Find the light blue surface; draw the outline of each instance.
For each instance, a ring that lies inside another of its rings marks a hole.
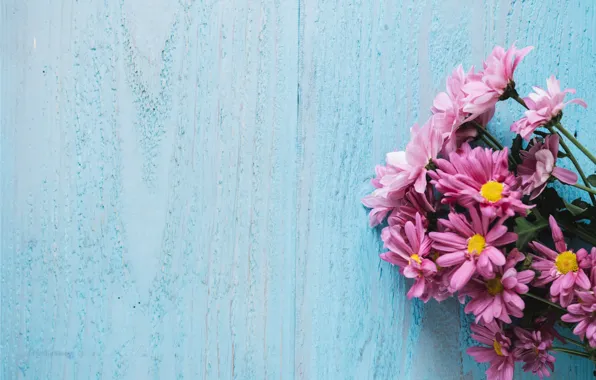
[[[455,302],[421,304],[405,300],[406,286],[395,270],[377,258],[381,248],[378,230],[369,229],[360,198],[371,190],[368,182],[385,152],[405,145],[410,124],[425,120],[434,94],[443,88],[445,77],[457,63],[478,65],[494,44],[536,45],[515,77],[522,95],[554,73],[592,106],[586,111],[569,106],[564,123],[593,149],[596,117],[595,12],[592,1],[362,0],[358,1],[276,0],[177,1],[163,0],[78,1],[4,0],[0,4],[1,51],[0,78],[1,162],[1,379],[481,379],[484,371],[463,353],[471,343],[466,329],[468,322]],[[559,355],[554,379],[590,379],[593,365]],[[505,141],[511,138],[508,126],[522,111],[513,105],[501,109],[489,128]]]

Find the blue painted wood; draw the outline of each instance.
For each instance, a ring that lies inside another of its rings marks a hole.
[[[377,256],[381,249],[379,231],[370,229],[359,199],[371,190],[368,181],[386,151],[404,146],[411,123],[425,121],[434,94],[444,86],[444,78],[457,63],[478,65],[494,44],[536,45],[515,77],[522,94],[554,72],[592,106],[596,81],[593,7],[586,1],[363,0],[359,1],[281,0],[172,1],[162,0],[78,1],[4,0],[1,9],[2,47],[0,69],[1,245],[1,374],[3,379],[230,379],[366,379],[480,379],[484,370],[463,353],[472,343],[467,332],[468,320],[456,302],[422,304],[405,300],[407,284]],[[565,114],[566,125],[590,143],[595,113],[570,107]],[[559,355],[555,379],[590,378],[592,365]],[[522,110],[503,106],[490,127],[504,142],[511,137],[507,127]]]

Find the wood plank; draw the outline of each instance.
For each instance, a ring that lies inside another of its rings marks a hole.
[[[478,65],[494,44],[536,45],[515,76],[522,94],[554,72],[591,105],[596,104],[594,9],[586,1],[488,0],[479,3],[462,0],[224,0],[76,1],[6,0],[1,4],[0,101],[0,228],[1,378],[234,379],[472,379],[483,378],[484,369],[464,353],[472,343],[467,329],[470,320],[454,300],[438,304],[406,301],[407,282],[377,256],[382,250],[378,229],[370,229],[360,199],[371,190],[368,182],[385,152],[405,146],[411,124],[425,121],[434,94],[444,87],[444,78],[456,64]],[[593,141],[593,112],[571,107],[565,111],[565,124],[587,142]],[[554,379],[591,378],[593,364],[559,355]],[[511,137],[509,126],[522,110],[501,106],[491,127],[504,143]],[[515,379],[532,379],[518,369]],[[595,167],[582,159],[589,172]]]

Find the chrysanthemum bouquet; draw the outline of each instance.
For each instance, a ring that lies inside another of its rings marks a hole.
[[[407,298],[419,298],[425,302],[432,298],[439,301],[455,295],[465,306],[464,312],[475,315],[475,323],[471,324],[472,337],[481,344],[466,351],[477,361],[491,364],[486,372],[488,379],[512,379],[515,362],[522,362],[524,371],[530,371],[542,378],[554,370],[554,350],[596,361],[596,248],[592,247],[589,253],[583,246],[596,245],[596,176],[583,171],[569,145],[574,145],[595,164],[596,157],[562,125],[562,110],[571,103],[586,107],[584,100],[564,101],[565,96],[576,92],[571,89],[561,90],[559,82],[554,76],[548,77],[546,90],[535,86],[526,99],[519,96],[512,78],[517,65],[532,48],[495,47],[484,63],[482,70],[465,72],[460,65],[446,80],[446,91],[435,96],[429,120],[424,125],[411,127],[411,138],[404,151],[387,153],[385,165],[376,166],[376,177],[371,182],[376,189],[362,201],[370,210],[370,226],[384,225],[381,236],[386,251],[379,256],[399,268],[399,272],[412,282]],[[510,148],[504,146],[488,131],[487,124],[494,114],[496,102],[509,100],[525,114],[510,126],[515,135]],[[572,186],[586,192],[586,199],[568,200],[557,193],[565,186]],[[575,171],[558,166],[567,159]]]

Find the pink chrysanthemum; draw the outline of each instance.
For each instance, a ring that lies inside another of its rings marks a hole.
[[[387,214],[391,212],[400,204],[401,196],[393,197],[389,195],[381,196],[376,194],[376,190],[371,194],[366,196],[362,199],[362,203],[371,210],[369,214],[369,223],[371,227],[373,227],[383,222],[387,215]],[[378,165],[375,167],[376,177],[371,180],[371,184],[377,189],[382,188],[380,181],[386,174],[395,172],[395,169],[389,166]]]
[[[522,194],[518,187],[518,182],[514,175],[508,169],[508,148],[496,151],[486,148],[478,147],[471,149],[464,144],[461,152],[450,153],[449,160],[443,159],[434,160],[438,169],[429,172],[433,184],[439,192],[444,193],[443,203],[457,203],[468,208],[478,205],[485,216],[512,216],[516,213],[524,215],[532,206],[525,205],[521,200]]]
[[[383,260],[398,266],[405,277],[415,279],[415,283],[410,289],[407,294],[409,299],[415,297],[419,298],[424,294],[427,284],[432,281],[432,277],[437,271],[435,263],[427,258],[430,252],[432,242],[426,233],[421,216],[417,213],[416,218],[416,224],[408,221],[403,228],[399,225],[387,227],[383,229],[381,236],[385,246],[389,251],[379,255]]]
[[[466,352],[480,363],[490,362],[490,366],[486,373],[488,380],[512,380],[516,358],[514,354],[511,340],[503,330],[500,324],[495,321],[484,326],[476,324],[471,324],[472,338],[487,346],[475,346],[467,349]]]
[[[428,165],[436,158],[442,147],[443,140],[441,134],[432,126],[432,118],[426,124],[419,128],[415,126],[411,129],[412,138],[406,147],[406,151],[388,153],[386,159],[387,165],[391,167],[391,171],[386,173],[379,181],[382,186],[373,193],[375,195],[393,199],[402,198],[408,190],[412,187],[419,193],[424,193],[426,190]]]
[[[389,215],[387,219],[390,226],[398,224],[403,226],[408,221],[415,221],[415,216],[418,212],[422,217],[425,227],[427,226],[427,214],[435,212],[436,203],[432,186],[429,184],[425,193],[418,193],[412,187],[401,199],[393,199],[387,198],[373,194],[367,196],[362,199],[362,203],[367,207],[371,208],[369,215],[369,222],[371,227],[378,225]]]
[[[524,100],[529,109],[525,112],[525,116],[511,125],[511,130],[517,133],[525,139],[529,140],[533,132],[538,128],[547,124],[553,119],[558,117],[564,107],[571,103],[574,103],[586,108],[587,104],[581,99],[574,99],[564,103],[564,99],[567,93],[575,94],[575,89],[569,89],[561,90],[559,81],[553,76],[547,79],[547,91],[537,87],[533,87],[534,93],[530,93]]]
[[[388,221],[389,225],[398,224],[404,225],[406,221],[414,221],[416,213],[420,213],[426,226],[426,215],[430,212],[435,212],[435,208],[436,204],[433,190],[429,183],[427,184],[426,191],[422,193],[417,192],[413,187],[406,191],[392,191],[382,194],[377,190],[384,186],[380,183],[385,175],[397,175],[397,169],[390,165],[385,166],[379,165],[375,168],[376,176],[370,183],[377,189],[371,194],[366,196],[362,199],[362,203],[371,210],[369,214],[369,223],[371,227],[381,224],[389,214]]]
[[[585,259],[580,262],[580,268],[584,268],[584,269],[588,270],[588,272],[590,283],[596,286],[596,247],[592,247],[589,254]]]
[[[524,362],[523,370],[527,372],[530,371],[541,378],[546,377],[550,377],[550,372],[554,370],[555,357],[548,352],[552,347],[553,339],[536,330],[530,331],[518,327],[514,327],[514,332],[517,338],[514,343],[514,353],[517,358]]]
[[[416,214],[420,214],[425,228],[428,226],[427,214],[435,212],[436,203],[432,186],[429,184],[425,193],[419,193],[413,189],[409,190],[388,217],[388,223],[390,226],[398,224],[403,226],[408,221],[415,222]]]
[[[578,303],[571,304],[567,308],[568,314],[563,315],[561,318],[564,322],[573,323],[578,323],[573,330],[573,333],[582,339],[587,338],[590,346],[596,349],[596,296],[594,293],[596,292],[596,288],[594,288],[590,291],[577,291]]]
[[[455,151],[462,144],[477,136],[478,132],[475,126],[463,124],[469,120],[469,114],[463,110],[465,104],[464,99],[466,95],[462,90],[464,85],[472,80],[480,80],[481,74],[475,74],[473,67],[468,73],[464,73],[463,67],[459,65],[446,80],[446,92],[441,92],[434,98],[432,110],[435,128],[441,132],[444,140],[444,151],[448,153]],[[476,118],[476,122],[485,127],[493,116],[495,111],[494,107],[490,107],[486,112]]]
[[[545,137],[544,141],[535,139],[534,144],[528,151],[521,151],[520,155],[523,160],[522,164],[517,167],[518,173],[522,180],[523,194],[530,195],[530,199],[536,198],[545,188],[551,176],[558,179],[562,182],[568,184],[576,184],[578,179],[577,174],[569,170],[555,166],[559,147],[559,136],[556,134]]]
[[[555,325],[559,321],[559,316],[558,312],[550,311],[545,315],[538,317],[534,320],[534,329],[540,332],[544,340],[549,340],[553,341],[556,339],[564,344],[568,343],[567,342],[564,337],[556,330]]]
[[[465,313],[473,313],[476,317],[476,323],[480,322],[484,324],[492,322],[495,318],[507,323],[511,323],[510,315],[514,316],[519,318],[523,316],[524,302],[519,294],[526,294],[529,290],[527,284],[534,278],[534,272],[530,269],[518,273],[514,266],[519,262],[524,260],[524,255],[520,253],[516,248],[509,253],[504,268],[497,268],[496,275],[493,279],[483,281],[479,279],[472,280],[464,287],[460,293],[471,297],[472,299],[465,307]]]
[[[547,284],[553,282],[550,288],[550,293],[554,300],[557,300],[564,308],[573,300],[575,287],[582,289],[589,289],[590,285],[589,279],[581,268],[583,260],[587,257],[587,251],[582,248],[575,253],[567,247],[563,234],[552,215],[549,218],[549,223],[557,252],[536,241],[529,244],[536,252],[540,253],[545,257],[535,257],[531,267],[541,272],[535,283],[536,286],[542,286]]]
[[[462,214],[450,213],[447,220],[443,219],[439,220],[440,225],[444,228],[444,232],[430,232],[430,238],[434,240],[433,247],[441,254],[436,261],[439,266],[446,267],[458,266],[457,270],[453,273],[450,279],[450,285],[453,291],[459,290],[477,273],[488,279],[495,278],[495,268],[504,265],[506,261],[504,254],[497,248],[515,242],[518,234],[507,231],[507,227],[503,225],[503,218],[491,223],[492,219],[480,215],[476,209],[469,209],[471,224]]]
[[[467,95],[465,99],[466,104],[463,110],[474,115],[479,115],[485,112],[495,105],[506,90],[513,83],[513,74],[518,64],[534,47],[527,47],[519,50],[513,44],[507,51],[502,47],[496,46],[484,62],[484,69],[478,80],[474,80],[464,85],[463,90]]]
[[[425,303],[428,299],[433,298],[437,301],[440,302],[448,298],[453,295],[449,284],[449,280],[455,268],[442,268],[435,263],[437,271],[425,288],[425,293],[420,297]]]

